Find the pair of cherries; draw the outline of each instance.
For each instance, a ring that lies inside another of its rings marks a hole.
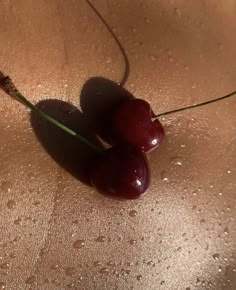
[[[145,153],[150,151],[157,147],[162,142],[164,135],[164,130],[160,122],[156,119],[154,119],[154,115],[148,102],[141,99],[129,98],[116,105],[116,107],[106,114],[106,123],[104,127],[106,133],[100,136],[108,143],[113,146],[106,150],[100,151],[98,156],[91,165],[90,176],[91,184],[100,192],[116,197],[131,199],[137,198],[147,190],[150,182],[150,174],[149,165]],[[0,87],[10,95],[19,100],[32,110],[37,112],[42,117],[51,123],[84,142],[92,148],[96,150],[98,149],[87,140],[69,128],[68,128],[35,106],[18,91],[10,78],[0,74]]]
[[[167,112],[155,116],[148,102],[141,99],[132,98],[121,102],[106,116],[105,130],[101,133],[101,137],[113,147],[101,152],[91,166],[90,177],[91,183],[101,192],[116,197],[120,197],[128,199],[134,199],[140,197],[148,188],[150,181],[150,174],[149,165],[145,153],[154,149],[160,145],[164,137],[164,130],[157,117],[204,106],[236,95],[236,90],[227,95],[207,101]],[[5,77],[0,71],[0,87],[11,96],[19,100],[32,110],[37,112],[40,116],[47,120],[51,123],[84,142],[92,148],[96,150],[98,149],[84,138],[69,128],[59,122],[36,107],[18,91],[9,77]]]
[[[103,137],[112,147],[102,152],[92,165],[90,176],[91,182],[98,191],[115,197],[119,197],[129,199],[135,199],[141,196],[148,188],[150,181],[150,173],[148,161],[145,153],[154,149],[160,145],[164,137],[164,129],[158,119],[154,119],[154,115],[149,103],[141,99],[134,98],[123,101],[110,112],[105,124],[106,132]]]

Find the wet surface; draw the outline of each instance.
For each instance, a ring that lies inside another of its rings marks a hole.
[[[166,139],[159,149],[149,155],[152,177],[151,189],[139,200],[125,201],[112,200],[99,194],[74,175],[71,165],[81,153],[80,145],[74,161],[72,152],[76,154],[76,144],[70,140],[65,145],[63,134],[48,129],[45,123],[36,122],[40,128],[47,128],[47,132],[35,130],[30,113],[27,109],[1,91],[0,96],[0,195],[0,289],[138,289],[177,289],[196,290],[200,289],[233,290],[236,286],[236,230],[235,226],[236,206],[235,198],[236,186],[236,133],[235,98],[230,99],[191,111],[180,113],[163,118],[162,122],[166,129]],[[131,70],[124,88],[137,97],[143,98],[151,103],[154,111],[158,113],[225,95],[236,89],[236,42],[232,36],[236,34],[235,1],[128,1],[110,1],[98,0],[95,6],[116,34],[127,53]],[[80,98],[89,81],[95,77],[102,77],[119,83],[125,72],[124,59],[115,41],[86,1],[71,1],[69,5],[63,0],[43,1],[19,1],[1,0],[0,5],[0,69],[11,76],[17,86],[32,102],[44,105],[70,124],[81,124],[74,129],[81,129],[94,140],[95,136],[80,113],[81,109],[86,109],[86,99]],[[61,163],[61,155],[70,166]],[[52,142],[54,134],[59,146]],[[62,111],[63,102],[69,103]]]

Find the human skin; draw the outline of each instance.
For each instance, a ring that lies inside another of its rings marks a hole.
[[[33,125],[29,112],[24,106],[0,91],[0,126],[1,130],[0,147],[0,250],[0,289],[98,289],[133,289],[138,290],[171,289],[236,289],[236,230],[235,226],[236,206],[235,200],[236,158],[236,101],[234,97],[211,105],[167,116],[161,120],[166,131],[165,141],[159,148],[148,155],[151,171],[151,187],[141,199],[130,201],[113,200],[98,193],[74,174],[74,170],[62,160],[54,146],[58,145],[64,158],[73,153],[79,161],[80,148],[68,138],[71,147],[58,142],[48,149],[46,144],[50,136],[46,135],[40,141]],[[126,51],[130,65],[130,74],[124,87],[136,97],[148,100],[156,114],[222,96],[236,89],[236,39],[236,1],[208,1],[114,1],[97,0],[93,3],[116,34]],[[0,70],[11,76],[18,88],[34,103],[48,99],[56,99],[67,102],[79,108],[81,89],[88,79],[99,76],[118,82],[122,79],[125,69],[122,55],[113,38],[86,1],[42,0],[38,1],[22,0],[15,1],[1,0],[0,5]],[[64,106],[60,116],[66,123],[69,118],[84,122],[83,116],[73,108],[72,112]],[[57,133],[57,140],[67,140],[61,133]],[[36,125],[46,129],[46,124]],[[72,152],[65,152],[69,148],[73,148]]]

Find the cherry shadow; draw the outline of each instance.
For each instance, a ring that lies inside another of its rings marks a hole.
[[[55,99],[51,99],[40,101],[36,106],[44,112],[51,116],[63,124],[76,132],[98,147],[103,148],[101,143],[97,136],[109,126],[106,122],[108,114],[121,102],[133,97],[129,92],[114,82],[104,78],[99,77],[95,77],[88,80],[84,85],[81,92],[80,101],[82,112],[73,105],[63,101]],[[47,153],[62,167],[76,178],[89,186],[89,169],[94,159],[98,153],[85,144],[81,141],[70,135],[41,117],[36,112],[31,111],[31,123],[35,134]]]
[[[32,111],[31,114],[31,123],[34,131],[39,141],[50,156],[62,167],[76,178],[88,185],[90,185],[89,178],[89,168],[92,161],[97,155],[96,151],[92,149],[81,141],[70,135],[61,129],[50,123],[46,120],[41,118],[36,112]],[[66,102],[55,99],[46,100],[40,101],[36,106],[44,112],[48,114],[66,126],[77,132],[99,148],[103,148],[102,147],[96,136],[95,132],[91,128],[89,122],[81,112],[74,106]]]

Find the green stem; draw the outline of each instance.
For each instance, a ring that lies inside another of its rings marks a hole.
[[[212,103],[217,102],[224,99],[228,98],[234,95],[236,95],[236,91],[235,91],[231,93],[226,95],[219,98],[218,98],[204,102],[197,104],[196,104],[189,106],[178,109],[173,110],[158,114],[157,116],[156,114],[154,118],[157,118],[168,115],[182,111],[190,109],[196,108]]]
[[[4,78],[0,80],[1,84],[0,84],[3,89],[10,95],[18,99],[26,105],[27,107],[36,112],[42,117],[59,128],[78,139],[87,145],[92,149],[100,153],[102,152],[102,150],[93,144],[88,141],[88,140],[77,133],[71,129],[67,127],[55,119],[38,108],[25,98],[16,88],[9,77],[4,77]]]

